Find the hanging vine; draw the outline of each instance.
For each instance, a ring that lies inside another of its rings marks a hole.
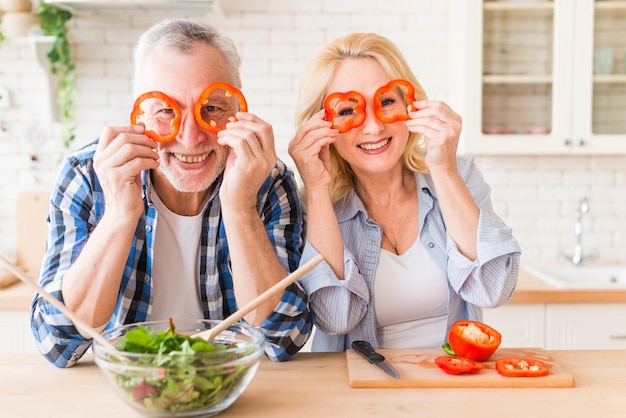
[[[56,37],[47,55],[51,65],[52,74],[57,75],[59,82],[56,100],[59,112],[59,121],[64,125],[63,146],[68,149],[75,138],[75,127],[74,123],[75,115],[76,80],[74,72],[75,67],[73,61],[72,53],[67,35],[67,28],[66,24],[72,17],[71,12],[57,8],[40,0],[36,13],[40,20],[41,27],[44,35]]]

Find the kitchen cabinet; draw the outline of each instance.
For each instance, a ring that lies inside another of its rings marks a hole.
[[[493,309],[483,309],[483,321],[497,330],[502,334],[501,347],[545,347],[545,304],[541,303],[535,304],[509,304]]]
[[[483,321],[498,330],[503,336],[502,347],[540,347],[551,350],[578,349],[626,349],[626,303],[535,303],[521,304],[511,303],[494,309],[483,309]]]
[[[626,349],[626,304],[548,304],[546,310],[546,349]]]
[[[460,151],[473,154],[626,154],[626,70],[624,64],[626,49],[626,1],[562,0],[454,0],[450,10],[450,63],[459,73],[451,76],[451,103],[465,119]],[[594,70],[594,55],[609,48],[614,56],[612,69],[606,75]]]
[[[19,353],[37,353],[39,352],[34,339],[30,331],[28,310],[0,310],[0,354]]]

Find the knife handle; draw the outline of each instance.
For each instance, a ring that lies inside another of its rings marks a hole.
[[[380,354],[375,352],[375,351],[369,342],[361,340],[357,340],[352,342],[351,347],[357,352],[370,361],[370,363],[378,363],[383,361],[386,359]]]

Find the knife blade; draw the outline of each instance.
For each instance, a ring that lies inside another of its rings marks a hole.
[[[400,379],[400,375],[397,371],[384,356],[374,350],[370,343],[366,341],[358,340],[352,342],[351,347],[358,353],[365,358],[371,363],[377,366],[387,374],[395,379]]]

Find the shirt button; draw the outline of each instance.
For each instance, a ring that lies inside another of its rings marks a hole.
[[[429,242],[428,245],[429,248],[434,248],[435,244],[431,242]]]
[[[149,283],[150,282],[151,278],[150,276],[145,276],[145,282]]]
[[[151,232],[152,230],[152,226],[148,225],[145,227],[145,229],[147,232]]]

